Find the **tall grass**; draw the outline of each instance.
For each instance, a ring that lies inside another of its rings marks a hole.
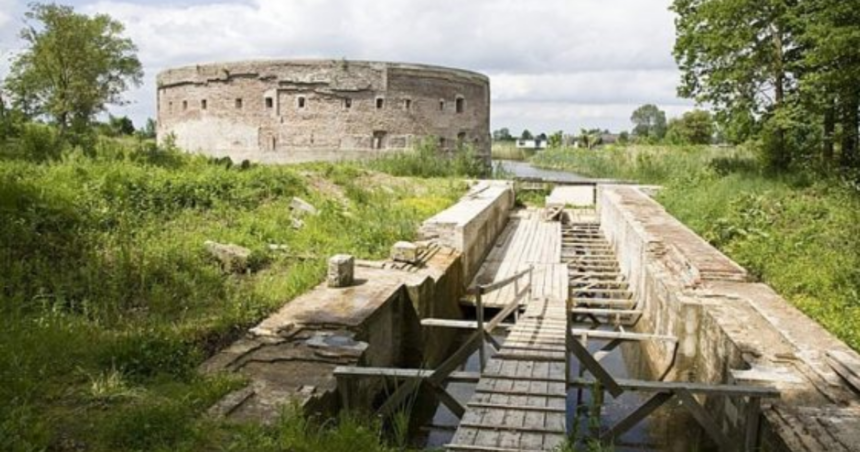
[[[0,151],[0,334],[0,451],[82,448],[89,450],[154,450],[197,449],[185,440],[206,427],[196,416],[238,384],[230,378],[202,378],[194,371],[204,358],[243,332],[247,327],[322,280],[328,255],[343,252],[366,258],[383,258],[392,242],[413,238],[419,222],[456,201],[466,185],[450,179],[401,179],[375,173],[356,164],[314,164],[295,166],[232,165],[227,161],[191,156],[146,142],[103,139],[88,149],[66,149],[50,158],[33,159],[21,141]],[[260,265],[255,273],[227,274],[202,249],[204,240],[238,244],[252,249]],[[292,196],[300,196],[320,209],[321,215],[304,217],[305,227],[293,229],[289,207]],[[269,244],[283,245],[287,251],[270,251]]]
[[[424,177],[465,177],[480,178],[489,176],[491,168],[483,161],[479,157],[474,148],[469,145],[464,145],[448,154],[439,150],[435,140],[429,138],[419,143],[414,149],[400,152],[390,152],[365,162],[367,168],[397,176]]]
[[[503,160],[524,161],[535,155],[536,151],[518,148],[517,147],[515,142],[494,142],[492,146],[491,155],[493,160]]]
[[[860,351],[860,205],[860,190],[855,180],[839,175],[800,169],[781,173],[770,173],[763,170],[748,150],[701,147],[650,147],[645,146],[591,151],[577,150],[548,151],[533,158],[536,164],[595,177],[616,178],[664,185],[657,198],[674,215],[711,243],[749,270],[753,276],[768,284],[788,300],[852,347]]]

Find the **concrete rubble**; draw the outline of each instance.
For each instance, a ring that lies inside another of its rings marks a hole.
[[[252,251],[249,249],[233,244],[223,244],[208,240],[203,243],[205,248],[209,254],[220,262],[224,271],[229,272],[241,273],[247,270],[249,261]]]

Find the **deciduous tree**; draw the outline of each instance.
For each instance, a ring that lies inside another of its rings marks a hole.
[[[54,121],[63,135],[67,130],[82,131],[89,127],[97,114],[104,111],[107,105],[123,103],[122,94],[132,85],[139,85],[142,77],[141,65],[136,56],[136,48],[130,39],[123,37],[124,25],[103,14],[91,16],[76,13],[71,7],[52,4],[33,4],[25,16],[26,25],[19,35],[28,47],[13,60],[6,85],[12,96],[13,103],[30,116],[42,116]]]
[[[655,105],[651,104],[647,104],[638,108],[632,113],[631,120],[635,125],[633,133],[639,137],[644,138],[650,138],[656,140],[660,140],[665,136],[666,130],[666,114]]]

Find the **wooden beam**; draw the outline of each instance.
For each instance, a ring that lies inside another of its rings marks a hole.
[[[731,396],[736,397],[751,397],[774,398],[780,397],[780,392],[774,388],[763,386],[746,386],[726,384],[714,384],[691,382],[674,382],[620,379],[616,379],[617,384],[625,390],[656,393],[665,392],[673,392],[683,389],[695,394]],[[591,387],[598,382],[592,379],[576,379],[571,381],[571,386],[584,387]]]
[[[672,342],[676,342],[679,340],[674,336],[640,333],[634,333],[598,330],[574,329],[571,332],[576,336],[580,336],[584,335],[591,339],[618,339],[628,341],[635,341],[656,340]]]
[[[421,319],[421,325],[429,327],[438,327],[462,329],[477,329],[478,326],[476,321],[443,319],[431,318]],[[499,323],[496,327],[502,329],[510,329],[514,327],[514,324]]]
[[[643,420],[661,406],[673,398],[675,394],[669,393],[657,393],[647,400],[647,401],[614,425],[608,430],[599,436],[601,443],[607,443],[612,444],[621,436]]]
[[[569,345],[570,351],[576,356],[580,363],[580,365],[590,372],[602,385],[611,394],[616,398],[622,394],[624,390],[609,373],[590,353],[583,344],[576,340],[569,340]]]

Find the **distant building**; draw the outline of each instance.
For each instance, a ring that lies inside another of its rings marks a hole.
[[[535,139],[528,140],[518,139],[516,142],[516,147],[519,149],[528,149],[539,150],[546,149],[548,144],[547,140],[543,140]]]

